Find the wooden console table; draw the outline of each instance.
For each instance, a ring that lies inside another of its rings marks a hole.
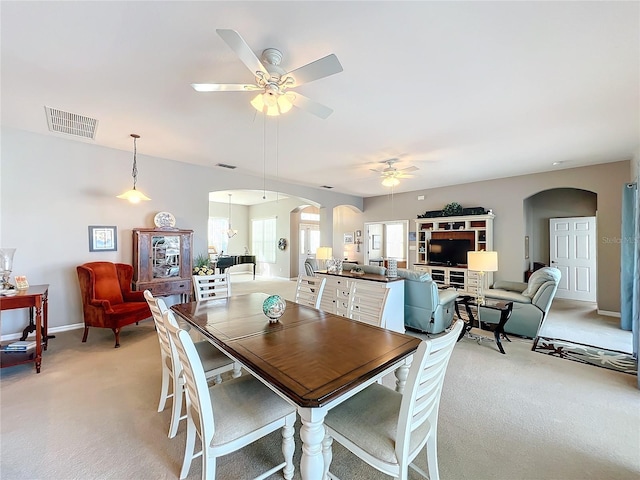
[[[30,319],[35,321],[35,325],[36,345],[35,350],[24,352],[7,352],[3,350],[0,355],[0,367],[2,368],[27,363],[34,362],[36,367],[36,372],[40,374],[43,345],[46,351],[48,336],[48,292],[49,284],[43,285],[35,285],[31,286],[26,290],[20,290],[14,296],[0,296],[0,310],[5,310],[23,308],[30,308]],[[33,315],[35,309],[35,319]]]

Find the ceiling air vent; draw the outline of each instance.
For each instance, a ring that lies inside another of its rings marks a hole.
[[[229,169],[234,169],[238,168],[236,166],[222,163],[217,163],[216,166]]]
[[[95,139],[96,130],[98,121],[95,119],[81,115],[68,112],[45,106],[48,125],[50,131],[91,139]]]

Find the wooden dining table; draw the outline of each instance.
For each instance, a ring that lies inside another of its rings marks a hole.
[[[210,300],[173,305],[171,309],[212,343],[241,364],[252,374],[275,392],[296,406],[301,422],[302,457],[300,467],[302,479],[319,480],[326,476],[324,455],[330,455],[330,450],[323,449],[325,414],[332,408],[391,372],[396,374],[396,389],[402,392],[412,357],[420,342],[418,338],[362,323],[287,300],[284,314],[273,324],[262,312],[262,304],[269,294],[253,293],[216,300]]]

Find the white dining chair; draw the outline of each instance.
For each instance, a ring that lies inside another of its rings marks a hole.
[[[211,387],[207,385],[202,364],[191,337],[172,320],[173,311],[166,311],[164,317],[170,337],[182,364],[186,390],[187,420],[187,435],[183,465],[180,474],[180,480],[188,475],[192,460],[202,455],[202,479],[213,480],[216,476],[216,461],[218,457],[234,452],[282,427],[282,450],[285,460],[257,478],[263,479],[282,469],[286,480],[292,479],[294,471],[293,456],[295,447],[294,434],[294,425],[296,418],[296,409],[272,391],[261,382],[250,375],[232,379]],[[200,438],[201,451],[195,452],[196,435]]]
[[[161,389],[158,412],[164,411],[168,399],[173,398],[172,412],[168,436],[172,439],[176,434],[180,420],[187,418],[182,415],[182,410],[184,386],[184,380],[181,375],[182,367],[176,354],[173,352],[163,315],[168,309],[163,299],[154,297],[149,290],[145,290],[144,295],[152,313],[160,346],[162,369]],[[216,384],[222,382],[221,374],[231,371],[234,378],[241,376],[241,364],[234,361],[206,340],[194,344],[205,370],[207,378],[212,378]],[[171,318],[175,322],[175,317]]]
[[[434,480],[439,480],[437,456],[437,428],[439,404],[447,366],[453,350],[463,326],[463,320],[457,320],[447,334],[421,342],[413,357],[403,394],[379,384],[373,384],[344,402],[329,410],[325,419],[326,437],[323,443],[323,455],[325,459],[325,473],[331,478],[338,478],[328,472],[331,459],[332,438],[371,466],[391,477],[407,480],[409,466],[425,477]],[[426,445],[428,475],[412,462]]]
[[[365,323],[377,326],[384,327],[383,322],[383,315],[389,291],[386,287],[386,283],[371,281],[353,281],[350,286],[347,310],[347,317]]]
[[[301,304],[313,307],[317,309],[319,308],[326,281],[326,278],[315,277],[304,275],[299,275],[297,282],[295,297],[295,302]]]
[[[211,299],[225,298],[231,296],[231,285],[229,272],[227,271],[226,273],[210,275],[192,275],[195,297],[196,301],[201,301]]]

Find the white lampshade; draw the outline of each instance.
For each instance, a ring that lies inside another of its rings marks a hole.
[[[282,94],[277,96],[269,93],[260,93],[250,103],[256,110],[269,116],[277,116],[286,113],[291,110],[293,105],[292,102],[294,97],[290,94]]]
[[[393,176],[386,176],[382,181],[382,185],[388,187],[396,186],[400,183],[399,179]]]
[[[332,258],[332,247],[322,247],[322,246],[317,249],[316,254],[316,259],[319,260],[327,260]]]
[[[468,269],[472,271],[485,272],[494,272],[498,270],[498,259],[497,252],[493,251],[468,251]]]
[[[152,200],[141,192],[134,188],[122,194],[117,196],[117,198],[128,200],[131,203],[138,203],[141,201],[147,201]]]

